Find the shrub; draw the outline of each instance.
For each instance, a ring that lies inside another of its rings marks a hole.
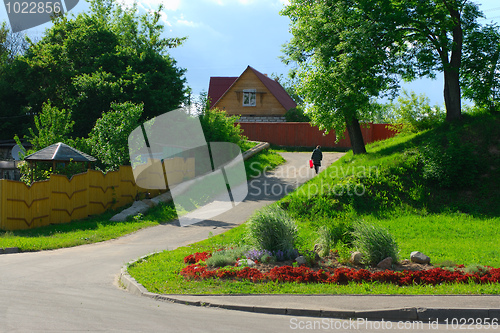
[[[319,254],[322,256],[327,256],[330,250],[336,247],[337,243],[343,243],[347,245],[352,245],[352,233],[353,229],[352,225],[349,221],[345,220],[335,219],[333,220],[329,219],[323,223],[326,223],[321,225],[317,232],[319,236],[316,242],[320,246],[320,250]]]
[[[434,127],[445,120],[445,112],[438,106],[431,107],[429,103],[431,101],[424,95],[416,95],[413,91],[409,93],[403,89],[402,95],[397,99],[397,103],[389,105],[386,111],[385,120],[392,124],[399,131],[403,133],[417,132]]]
[[[329,226],[323,226],[319,227],[318,232],[319,236],[316,242],[319,246],[319,254],[322,256],[327,256],[329,252],[335,245],[338,239],[338,235],[337,229]]]
[[[234,266],[238,259],[244,257],[244,252],[247,250],[243,248],[236,248],[234,249],[225,249],[215,252],[213,252],[211,257],[209,257],[206,261],[207,266],[214,267]]]
[[[249,241],[259,249],[267,250],[272,252],[276,255],[277,251],[290,252],[295,248],[298,230],[295,222],[288,213],[276,206],[269,206],[256,212],[247,223]]]
[[[310,119],[308,115],[304,113],[304,109],[300,106],[295,107],[297,108],[293,108],[289,110],[285,113],[285,118],[287,122],[310,122]]]
[[[228,116],[225,111],[218,109],[209,109],[207,108],[200,114],[199,119],[207,142],[229,142],[241,145],[245,138],[242,134],[242,130],[239,124],[234,123],[240,118],[236,116]]]
[[[353,244],[363,255],[363,263],[368,264],[375,265],[387,257],[392,257],[394,262],[398,261],[398,246],[390,234],[386,229],[373,225],[358,222],[354,224],[354,230],[353,234],[354,238]]]
[[[423,174],[424,178],[437,185],[444,188],[463,188],[474,184],[478,174],[480,163],[475,152],[475,147],[474,143],[462,141],[458,133],[451,132],[442,137],[434,139],[431,143],[425,146],[421,149],[423,162]]]

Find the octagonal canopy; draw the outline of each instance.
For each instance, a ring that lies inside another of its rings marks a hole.
[[[71,162],[69,161],[78,162],[93,162],[97,160],[95,158],[76,149],[70,146],[60,142],[55,144],[54,144],[25,157],[25,161],[36,162]]]

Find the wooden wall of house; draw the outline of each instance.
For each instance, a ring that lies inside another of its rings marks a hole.
[[[214,107],[224,110],[230,115],[246,115],[269,116],[283,116],[287,111],[253,72],[253,71],[247,69],[235,84],[221,99]],[[257,93],[256,98],[256,106],[243,106],[243,89],[256,89]]]

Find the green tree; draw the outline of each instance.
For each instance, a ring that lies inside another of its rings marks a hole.
[[[499,70],[500,64],[500,32],[497,25],[489,25],[481,26],[477,25],[465,38],[464,45],[464,55],[462,70],[462,78],[461,82],[462,86],[463,96],[473,100],[477,106],[485,108],[491,112],[498,112],[500,100],[500,74]]]
[[[28,110],[23,107],[24,98],[20,95],[16,89],[17,85],[15,83],[19,75],[25,75],[25,73],[10,70],[12,64],[17,58],[25,53],[29,46],[29,39],[21,33],[14,33],[9,30],[5,22],[0,25],[0,134],[0,138],[7,139],[11,139],[17,133],[21,134],[26,133],[29,126],[33,126],[33,116],[27,116]]]
[[[469,0],[292,0],[282,13],[291,18],[291,30],[294,36],[286,50],[288,58],[315,68],[309,76],[307,71],[302,71],[302,82],[317,81],[316,87],[328,87],[323,93],[313,91],[309,94],[324,95],[311,99],[310,103],[319,100],[345,100],[348,107],[364,110],[368,104],[369,96],[376,96],[381,93],[388,93],[398,87],[394,77],[410,80],[425,76],[434,78],[437,70],[444,73],[444,96],[446,108],[446,119],[450,121],[461,118],[461,96],[460,75],[464,50],[464,42],[470,41],[470,35],[477,26],[477,18],[482,16],[477,6]],[[327,126],[339,127],[344,117],[349,131],[349,118],[352,122],[363,114],[352,111],[332,112],[333,106],[330,102],[325,105],[314,106],[317,123],[324,122]],[[316,78],[321,76],[325,77],[321,84]],[[318,58],[324,59],[318,66]],[[329,119],[328,114],[333,115],[334,120]],[[345,75],[331,75],[340,72]],[[349,98],[338,98],[343,95]],[[361,73],[356,72],[361,67]]]
[[[91,149],[92,156],[96,157],[105,171],[116,170],[122,165],[130,165],[130,159],[128,145],[128,137],[135,128],[140,125],[139,121],[143,112],[143,104],[137,105],[130,102],[120,103],[111,103],[111,110],[105,113],[98,119],[87,140],[88,145]]]
[[[3,84],[12,86],[14,90],[9,93],[15,109],[30,115],[40,113],[43,102],[50,98],[53,105],[72,110],[76,125],[73,133],[75,137],[82,137],[87,135],[103,112],[108,111],[112,102],[122,103],[130,101],[136,104],[144,103],[143,120],[149,119],[176,108],[185,101],[187,89],[185,85],[184,70],[177,68],[175,60],[166,52],[171,48],[181,45],[183,38],[162,38],[163,26],[159,24],[161,7],[155,12],[139,16],[136,6],[125,10],[113,0],[91,0],[91,13],[81,13],[70,19],[67,15],[54,18],[52,27],[46,31],[44,37],[30,48],[23,57],[19,57],[9,68],[10,76],[6,77]]]
[[[284,50],[286,63],[296,62],[299,66],[296,72],[299,79],[298,92],[303,97],[313,124],[326,132],[333,129],[338,133],[343,133],[346,127],[351,141],[354,154],[366,153],[359,121],[369,114],[371,97],[378,96],[381,91],[387,90],[395,85],[395,78],[383,69],[389,65],[386,50],[392,43],[391,35],[386,35],[384,27],[375,25],[365,18],[364,12],[355,8],[343,0],[333,1],[293,0],[281,13],[291,18],[291,30],[293,37]],[[338,134],[337,139],[342,137]]]
[[[62,142],[72,146],[74,142],[69,135],[72,131],[75,122],[71,118],[71,110],[61,109],[52,105],[49,99],[42,107],[42,112],[34,117],[34,128],[28,128],[29,135],[25,136],[32,145],[32,148],[22,153],[24,160],[24,157],[58,142]],[[38,181],[48,179],[52,173],[63,173],[69,176],[82,171],[81,166],[76,166],[70,165],[53,170],[51,163],[38,162],[36,168],[32,168],[28,163],[24,162],[18,166],[21,174],[21,181],[25,182],[27,185],[31,185],[33,181]],[[14,137],[18,145],[23,147],[19,138],[16,134]]]
[[[52,105],[50,100],[43,104],[41,113],[34,118],[35,129],[30,128],[28,129],[30,134],[26,137],[32,145],[32,149],[27,153],[30,154],[44,148],[56,143],[61,142],[68,144],[71,144],[71,139],[69,135],[72,131],[75,122],[72,119],[72,113],[70,110],[62,109]]]

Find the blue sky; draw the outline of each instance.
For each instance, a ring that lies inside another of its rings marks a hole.
[[[177,61],[179,67],[187,69],[186,78],[195,95],[208,89],[210,76],[239,76],[248,65],[264,73],[287,74],[289,69],[280,60],[282,45],[290,41],[289,19],[278,14],[288,0],[150,0],[137,2],[142,11],[156,9],[161,2],[165,6],[162,17],[166,37],[188,37],[184,45],[169,52]],[[425,94],[431,99],[431,103],[443,105],[443,85],[442,74],[435,80],[423,79],[404,85],[406,89]],[[500,22],[500,2],[496,0],[475,1],[485,13],[487,18],[484,23],[492,21]],[[27,34],[40,36],[46,28],[51,27],[50,23],[27,30]],[[71,13],[88,11],[88,4],[81,0]],[[7,21],[5,7],[0,5],[0,21]]]

